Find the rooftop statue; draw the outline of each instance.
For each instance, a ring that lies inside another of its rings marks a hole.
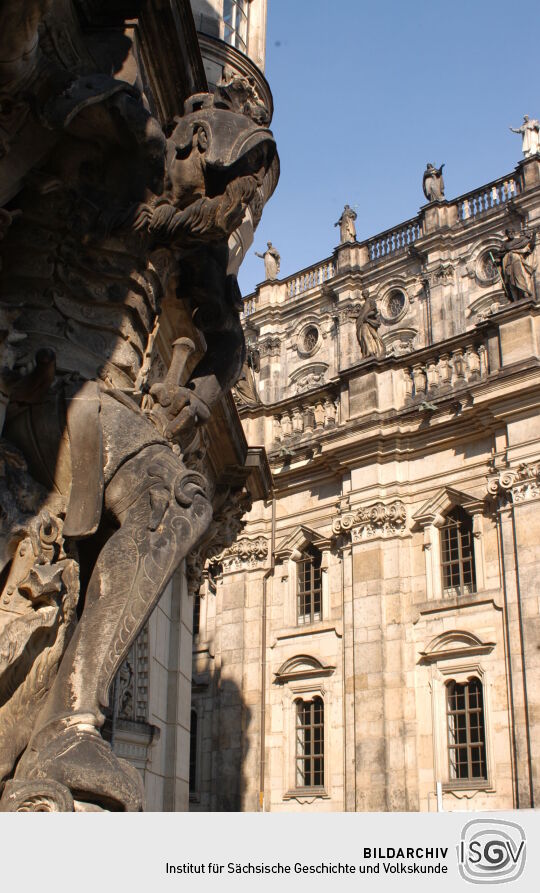
[[[524,120],[522,125],[518,128],[508,128],[514,133],[522,134],[522,151],[525,158],[530,157],[538,153],[540,149],[540,122],[535,119],[530,119],[528,115],[524,115]]]
[[[235,276],[227,275],[228,242],[277,157],[272,133],[238,107],[239,85],[230,94],[199,93],[190,97],[168,138],[137,87],[99,71],[82,75],[63,66],[38,43],[38,25],[53,4],[47,0],[5,0],[0,6],[0,59],[0,87],[9,98],[11,118],[2,122],[3,155],[0,159],[0,315],[2,322],[0,395],[3,412],[0,555],[0,772],[1,809],[14,809],[45,801],[50,809],[73,809],[73,799],[118,811],[142,808],[141,780],[135,768],[117,758],[99,733],[113,678],[176,568],[203,538],[213,519],[210,480],[190,467],[190,449],[215,406],[240,377],[246,349],[238,312],[243,305]],[[188,322],[173,345],[171,366],[165,377],[151,386],[149,356],[166,296],[177,302]],[[206,350],[188,375],[186,365],[195,345],[188,335],[196,334]]]
[[[424,194],[428,201],[431,202],[444,200],[444,182],[442,172],[445,165],[443,164],[437,169],[429,162],[423,175],[423,188]]]
[[[383,357],[386,353],[385,345],[378,333],[381,323],[380,315],[374,298],[367,297],[356,320],[356,332],[360,347],[362,358],[375,357]]]
[[[347,204],[346,204],[339,220],[334,225],[340,227],[340,244],[356,241],[356,233],[355,222],[357,218],[356,212]]]
[[[280,270],[280,255],[277,249],[276,249],[269,240],[267,243],[267,249],[263,254],[255,252],[256,255],[264,260],[265,274],[265,280],[275,280],[279,274]]]
[[[533,259],[533,254],[536,242],[536,234],[527,232],[515,235],[508,228],[505,232],[506,238],[499,250],[499,262],[503,281],[506,293],[510,301],[517,301],[523,299],[534,299],[535,291],[533,275],[536,265]]]

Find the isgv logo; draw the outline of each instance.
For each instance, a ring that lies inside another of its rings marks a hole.
[[[524,831],[518,824],[500,820],[479,820],[469,821],[463,828],[458,849],[459,872],[467,882],[481,884],[495,884],[508,883],[518,878],[523,873],[526,857],[526,840]]]

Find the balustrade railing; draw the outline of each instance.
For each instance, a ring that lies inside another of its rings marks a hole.
[[[243,309],[240,314],[241,319],[245,319],[248,317],[254,312],[256,303],[254,294],[247,297],[244,301]]]
[[[427,359],[416,363],[403,370],[405,385],[405,400],[409,401],[419,398],[429,399],[450,390],[473,383],[486,377],[489,371],[488,364],[488,354],[486,346],[482,344],[469,343],[461,347],[434,355]]]
[[[291,298],[303,293],[324,283],[334,276],[334,266],[332,260],[328,259],[315,266],[304,270],[286,280],[287,297]]]
[[[336,400],[326,396],[309,401],[305,400],[274,415],[274,440],[276,444],[286,443],[290,437],[306,435],[334,427],[337,423],[338,413],[338,405]]]
[[[397,253],[409,247],[419,238],[422,233],[422,226],[420,218],[417,217],[375,236],[367,241],[369,257],[370,261],[376,261]]]
[[[511,175],[487,184],[479,189],[464,195],[456,199],[458,207],[458,216],[460,220],[466,220],[474,218],[504,204],[520,192],[520,182],[518,178]]]

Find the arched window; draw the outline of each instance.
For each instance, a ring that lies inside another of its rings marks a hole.
[[[321,697],[315,697],[310,701],[299,700],[295,701],[296,709],[296,788],[322,788],[324,784],[324,704]]]
[[[197,731],[198,719],[197,712],[192,709],[190,716],[190,741],[189,764],[189,793],[192,794],[196,792],[197,788]]]
[[[441,529],[441,549],[442,583],[444,595],[463,595],[476,591],[476,580],[474,560],[473,532],[472,519],[461,507],[456,507],[447,515],[445,523]]]
[[[308,624],[320,620],[322,616],[322,589],[321,554],[319,550],[312,546],[307,546],[298,564],[297,581],[297,621],[299,625]]]
[[[487,778],[484,709],[482,684],[478,678],[472,678],[464,683],[458,683],[453,680],[447,683],[448,756],[450,780],[482,780]]]

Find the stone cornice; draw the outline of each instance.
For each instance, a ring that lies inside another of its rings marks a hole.
[[[386,506],[382,501],[366,507],[359,507],[352,511],[343,513],[333,520],[332,528],[335,535],[350,534],[353,542],[359,542],[365,539],[370,539],[378,537],[390,537],[402,534],[406,531],[407,514],[405,506],[400,500],[396,500]]]
[[[502,469],[487,478],[487,490],[490,495],[503,500],[519,503],[540,498],[540,460],[528,463],[522,463],[515,468],[508,468]]]

